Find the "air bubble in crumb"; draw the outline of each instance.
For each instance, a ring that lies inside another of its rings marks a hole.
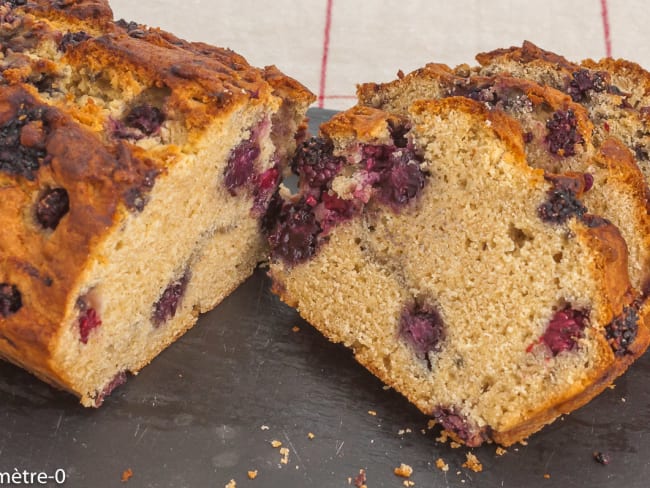
[[[247,472],[248,478],[252,480],[256,478],[258,474],[258,471],[256,470],[250,470]]]
[[[442,458],[438,458],[435,463],[437,468],[444,472],[446,472],[449,470],[449,466]]]
[[[277,448],[282,446],[282,442],[278,440],[273,440],[271,441],[271,445],[273,448]]]
[[[280,461],[283,464],[288,464],[289,454],[289,449],[285,447],[284,447],[280,449],[280,454],[283,456]]]
[[[395,468],[394,470],[394,474],[401,477],[407,478],[411,476],[413,472],[413,471],[412,467],[406,464],[402,463],[401,462],[400,466]]]
[[[482,465],[476,456],[472,453],[469,452],[465,454],[467,459],[466,462],[462,464],[462,466],[471,470],[475,472],[480,472],[484,469]]]
[[[234,479],[231,479],[225,486],[225,488],[236,488],[236,483]]]

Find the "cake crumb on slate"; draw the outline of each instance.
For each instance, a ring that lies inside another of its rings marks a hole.
[[[127,468],[129,469],[124,470],[121,476],[121,481],[123,482],[127,482],[133,476],[133,472],[131,468]]]
[[[465,454],[467,459],[466,462],[462,464],[462,466],[471,470],[475,472],[480,472],[484,469],[482,465],[476,456],[473,453],[469,452]]]
[[[250,470],[247,472],[248,478],[252,480],[256,478],[258,474],[258,471],[256,470]]]
[[[446,472],[449,470],[449,466],[442,458],[438,458],[435,463],[436,467],[441,470],[441,471]]]
[[[401,462],[400,466],[395,468],[394,470],[394,474],[401,477],[407,478],[411,476],[413,472],[412,466],[402,463]]]
[[[236,488],[236,483],[234,479],[231,479],[225,486],[225,488]]]

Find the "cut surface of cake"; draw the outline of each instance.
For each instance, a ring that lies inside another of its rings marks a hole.
[[[114,20],[108,3],[102,0],[1,2],[0,11],[2,46],[0,89],[0,226],[0,354],[52,384],[76,394],[85,406],[96,406],[131,373],[135,373],[195,323],[199,313],[210,310],[244,280],[265,257],[267,247],[260,231],[261,221],[288,159],[305,132],[304,115],[314,95],[272,66],[258,70],[230,50],[182,40],[166,32],[131,22]]]
[[[490,440],[506,445],[522,440],[562,414],[576,409],[604,389],[646,349],[650,337],[646,326],[647,304],[629,281],[626,244],[617,227],[585,205],[585,196],[594,189],[591,177],[579,171],[553,172],[528,162],[523,124],[504,112],[467,97],[452,96],[441,99],[416,101],[397,113],[360,105],[340,114],[321,127],[321,135],[299,146],[291,167],[299,176],[299,191],[292,195],[285,189],[273,195],[264,225],[271,248],[270,274],[275,292],[329,339],[349,346],[360,363],[442,425],[455,439],[473,447]]]

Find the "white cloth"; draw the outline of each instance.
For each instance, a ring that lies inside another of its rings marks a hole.
[[[392,80],[399,69],[407,72],[433,61],[450,64],[473,63],[475,53],[520,44],[526,39],[575,61],[590,58],[600,59],[610,53],[615,57],[624,57],[650,68],[650,9],[640,0],[547,0],[537,1],[493,0],[277,0],[270,2],[258,0],[137,0],[111,0],[115,17],[160,27],[188,40],[202,41],[232,49],[246,57],[251,64],[258,66],[273,64],[300,81],[321,97],[320,104],[326,108],[343,109],[353,104],[356,86],[358,82]]]

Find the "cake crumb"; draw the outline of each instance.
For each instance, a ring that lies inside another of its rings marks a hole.
[[[300,327],[296,326],[295,325],[292,329],[293,332],[296,333],[300,331],[301,330]]]
[[[283,464],[288,464],[289,454],[289,449],[285,447],[284,447],[280,449],[280,454],[283,456],[280,461]]]
[[[368,414],[372,416],[377,416],[377,412],[373,410],[368,410]]]
[[[507,450],[499,446],[499,447],[496,448],[496,453],[498,456],[502,456],[507,453]]]
[[[263,425],[259,428],[263,431],[265,431],[269,430],[269,426],[265,425]]]
[[[437,423],[434,419],[429,419],[427,423],[427,430],[431,430]]]
[[[121,479],[121,480],[123,483],[129,481],[129,479],[133,476],[133,472],[131,468],[128,468],[122,472]]]
[[[315,435],[311,432],[310,431],[307,435],[307,437],[311,440],[315,438]]]
[[[598,451],[597,451],[593,453],[593,457],[595,461],[603,465],[607,465],[610,463],[611,459],[609,455],[605,453]]]
[[[469,452],[465,454],[467,459],[466,462],[462,464],[462,466],[471,470],[475,472],[480,472],[484,469],[482,465],[476,456],[473,453]]]
[[[519,444],[523,446],[527,446],[528,444],[527,440],[524,439],[524,440],[519,441]]]
[[[395,468],[394,470],[394,474],[401,477],[408,478],[412,475],[413,471],[412,467],[406,464],[402,463],[401,462],[400,466]]]
[[[282,446],[282,442],[278,440],[272,440],[271,442],[271,446],[274,448],[278,448]]]
[[[438,458],[435,463],[436,467],[442,471],[444,472],[448,472],[449,470],[449,466],[442,458]]]
[[[457,449],[461,447],[461,444],[457,442],[453,441],[451,442],[450,443],[450,447],[453,449]]]
[[[404,486],[407,487],[411,487],[415,486],[415,482],[414,482],[410,480],[404,480],[403,483]]]
[[[547,473],[542,476],[546,479],[550,479],[551,477],[551,475]]]
[[[231,479],[225,486],[225,488],[236,488],[236,483],[234,479]]]
[[[250,470],[247,472],[248,478],[252,480],[256,478],[258,474],[258,471],[256,470]]]
[[[352,478],[348,478],[348,483],[351,484],[353,480],[354,482],[354,486],[357,488],[367,488],[366,481],[367,481],[366,477],[366,473],[364,469],[360,469],[358,475],[352,480]]]

